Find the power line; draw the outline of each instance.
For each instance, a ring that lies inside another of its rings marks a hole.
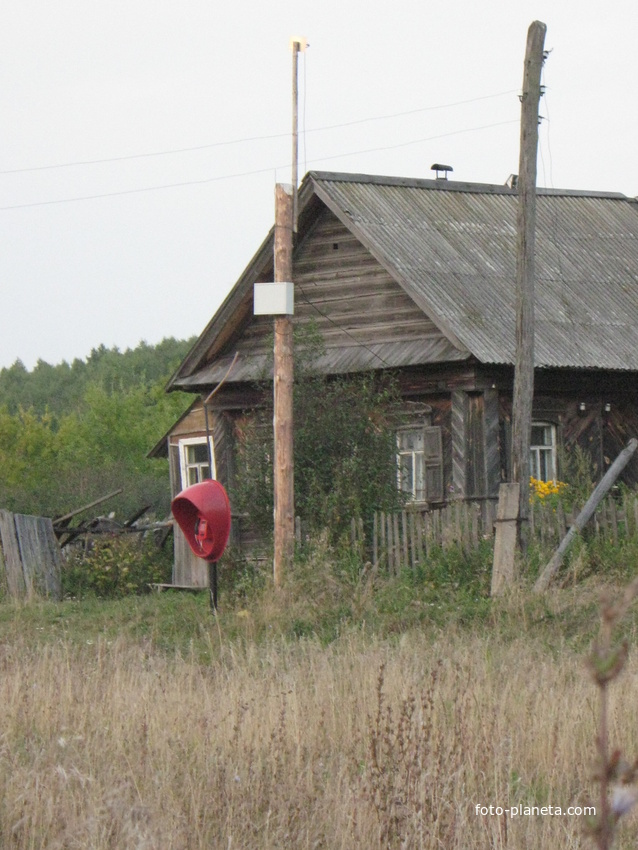
[[[14,169],[0,170],[0,175],[16,174],[109,163],[164,156],[198,151],[258,141],[271,140],[290,136],[289,132],[246,137],[224,141],[208,143],[201,145],[113,157],[71,161],[67,162]],[[358,125],[371,122],[392,119],[420,113],[470,104],[511,94],[517,90],[510,90],[476,98],[439,105],[423,107],[407,111],[369,117],[331,125],[308,129],[304,129],[304,133],[316,133]]]
[[[271,172],[275,169],[282,169],[290,166],[286,164],[273,167],[273,166],[231,174],[140,188],[75,197],[10,205],[0,207],[1,211],[93,200],[189,186],[202,185],[221,181]],[[518,119],[514,119],[450,132],[391,145],[378,147],[319,157],[309,161],[312,163],[328,161],[353,156],[402,148],[417,144],[472,132],[518,123]]]

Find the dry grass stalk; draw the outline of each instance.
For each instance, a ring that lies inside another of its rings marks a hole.
[[[63,639],[36,650],[18,637],[0,649],[0,698],[3,720],[0,736],[0,846],[20,850],[114,850],[202,850],[210,848],[407,848],[470,850],[477,848],[580,847],[583,821],[576,817],[480,817],[475,805],[580,805],[590,791],[587,746],[597,732],[588,690],[572,652],[552,655],[529,635],[512,642],[491,634],[448,632],[435,640],[412,633],[390,643],[351,635],[325,648],[314,642],[226,645],[211,664],[202,664],[194,654],[170,659],[148,644],[100,640],[79,650]],[[638,679],[630,676],[623,694],[609,693],[608,720],[610,736],[628,729],[630,746],[636,744],[631,707],[638,697]],[[629,653],[627,665],[636,672],[636,658]]]
[[[615,602],[609,592],[603,592],[600,605],[601,617],[600,633],[592,648],[588,661],[590,672],[599,692],[599,725],[596,738],[597,758],[595,777],[599,785],[598,809],[596,817],[589,821],[589,832],[599,850],[610,850],[616,833],[619,819],[630,811],[638,800],[638,758],[631,764],[626,762],[618,748],[609,754],[610,722],[610,700],[609,687],[620,675],[627,663],[628,645],[626,639],[616,645],[613,640],[615,630],[627,613],[638,593],[638,578],[627,586],[622,597]]]

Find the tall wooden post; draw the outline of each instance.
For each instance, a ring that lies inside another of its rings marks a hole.
[[[538,127],[539,119],[538,112],[541,93],[540,80],[544,56],[543,52],[546,24],[536,21],[528,29],[523,81],[518,189],[519,200],[517,216],[517,261],[516,284],[517,288],[516,357],[513,404],[512,461],[512,481],[520,484],[519,517],[519,540],[526,541],[529,511],[530,448],[534,378],[534,264]]]
[[[298,209],[298,57],[300,48],[300,44],[299,40],[293,39],[292,44],[292,57],[293,61],[292,80],[292,170],[293,204],[292,223],[293,231],[297,233]]]
[[[292,318],[288,315],[279,315],[274,320],[274,548],[273,574],[275,587],[280,587],[285,570],[291,566],[294,552],[294,477],[293,454],[293,337]],[[277,184],[275,190],[274,276],[275,282],[287,282],[292,280],[293,218],[293,201],[292,188],[283,184]]]

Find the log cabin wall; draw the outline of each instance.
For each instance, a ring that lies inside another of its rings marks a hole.
[[[498,497],[498,487],[501,481],[501,458],[498,392],[492,385],[492,378],[483,376],[477,363],[452,364],[417,367],[402,371],[399,377],[399,385],[403,396],[411,398],[417,397],[433,406],[432,424],[439,424],[442,428],[444,468],[444,489],[447,501],[453,499],[493,499]]]
[[[565,477],[568,471],[561,467],[561,460],[574,446],[578,446],[590,457],[593,477],[599,480],[630,439],[638,436],[638,394],[633,376],[607,372],[589,373],[564,370],[538,370],[535,379],[535,395],[533,405],[533,420],[555,424],[558,447],[558,477]],[[501,422],[501,474],[503,480],[508,480],[510,464],[511,438],[511,391],[503,390],[499,396],[499,414]],[[622,473],[621,480],[631,486],[638,486],[638,460],[634,457]],[[507,383],[501,377],[500,386]]]
[[[295,284],[295,325],[298,329],[311,320],[320,334],[326,352],[321,358],[323,372],[345,374],[352,371],[384,368],[389,365],[382,355],[373,354],[367,345],[383,349],[384,344],[390,345],[395,364],[411,358],[424,359],[431,350],[435,359],[452,348],[442,333],[352,233],[325,207],[295,250],[293,260],[293,276]],[[229,347],[238,352],[240,360],[248,358],[262,358],[264,377],[272,371],[272,316],[251,316],[247,323],[239,328]],[[259,278],[269,279],[269,271]]]
[[[428,338],[436,341],[443,338],[442,333],[405,293],[397,283],[360,242],[331,212],[325,209],[295,252],[294,273],[296,291],[295,308],[295,323],[300,324],[311,319],[316,323],[327,348],[396,342],[408,345],[414,340]],[[377,368],[385,365],[380,359],[376,364]]]
[[[499,482],[507,480],[509,470],[512,369],[488,368],[476,363],[461,362],[454,364],[436,364],[396,370],[400,393],[407,400],[429,405],[429,424],[441,427],[443,487],[445,501],[456,499],[493,499],[497,497]],[[605,470],[632,436],[638,436],[638,396],[624,382],[624,376],[538,370],[533,412],[534,420],[555,424],[558,447],[567,449],[577,444],[591,456],[597,478]],[[254,384],[227,384],[214,399],[212,414],[218,478],[232,490],[233,463],[236,423],[246,412],[269,403],[270,391],[257,390]],[[245,552],[259,552],[264,544],[247,519],[233,523],[233,540]],[[193,429],[203,427],[202,410],[180,426],[180,434],[193,436]],[[633,460],[622,477],[628,484],[638,484],[638,460]],[[178,458],[172,457],[172,476],[180,474]]]

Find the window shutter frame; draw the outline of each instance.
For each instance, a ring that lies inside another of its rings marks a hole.
[[[424,460],[425,472],[426,500],[433,502],[442,502],[444,498],[443,471],[443,455],[442,432],[441,426],[425,426],[423,430],[424,436]]]

